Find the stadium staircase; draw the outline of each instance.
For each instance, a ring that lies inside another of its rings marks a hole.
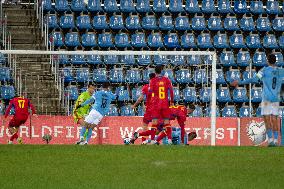
[[[40,55],[17,55],[16,58],[16,75],[19,76],[21,75],[22,90],[22,94],[27,94],[27,97],[32,100],[32,102],[36,107],[38,114],[58,114],[62,113],[60,106],[59,93],[55,81],[55,77],[52,73],[51,69],[50,60],[48,56]],[[12,50],[44,50],[43,40],[41,36],[41,33],[37,18],[36,17],[36,13],[33,7],[26,7],[24,8],[20,5],[4,5],[3,9],[7,15],[7,22],[8,30],[10,31],[12,40]]]

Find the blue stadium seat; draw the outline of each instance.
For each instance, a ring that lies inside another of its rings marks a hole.
[[[220,55],[220,65],[221,63],[224,67],[237,66],[236,62],[235,61],[234,55],[232,51],[223,51]]]
[[[158,29],[156,17],[153,15],[147,15],[143,17],[142,20],[142,28],[146,30],[156,30]]]
[[[200,101],[204,103],[207,103],[211,101],[212,92],[210,87],[205,87],[201,89],[200,90]]]
[[[108,32],[104,33],[98,34],[98,45],[103,48],[105,48],[114,47],[112,34]]]
[[[231,8],[231,1],[229,0],[218,0],[218,11],[220,14],[224,14],[233,13],[233,10]]]
[[[63,38],[63,34],[60,32],[52,32],[54,33],[50,34],[50,38],[49,36],[50,41],[53,45],[55,47],[60,47],[64,46]]]
[[[87,15],[80,15],[82,16],[78,16],[76,21],[76,25],[79,30],[85,30],[92,29],[90,17]]]
[[[4,85],[2,86],[1,87],[1,91],[0,89],[1,94],[1,98],[5,100],[9,100],[15,97],[15,90],[13,86]]]
[[[192,82],[192,76],[190,70],[186,69],[180,69],[175,72],[177,82],[183,84],[193,83]]]
[[[283,35],[279,37],[278,40],[279,47],[282,49],[284,49],[284,35]]]
[[[126,28],[130,30],[138,30],[142,29],[140,22],[139,16],[137,15],[131,15],[127,17],[125,22],[126,24]]]
[[[106,68],[100,68],[98,69],[94,69],[93,74],[93,81],[96,82],[108,82],[108,79],[107,72]]]
[[[282,17],[280,17],[276,16],[274,20],[272,22],[272,28],[276,31],[278,31],[283,32],[284,30],[284,18]]]
[[[72,0],[71,3],[71,10],[74,12],[82,12],[88,10],[86,9],[86,5],[84,1],[85,0]]]
[[[243,77],[242,82],[245,84],[249,84],[248,80],[249,81],[250,80],[252,84],[256,84],[259,83],[259,80],[256,75],[258,73],[254,70],[252,70],[251,73],[251,75],[249,71],[244,71],[242,74]],[[253,78],[251,81],[250,78]]]
[[[88,0],[87,9],[89,12],[102,12],[103,10],[101,4],[101,0]]]
[[[57,16],[52,14],[53,15],[50,15],[47,17],[48,21],[48,25],[49,29],[58,29],[59,27],[58,23]]]
[[[244,14],[249,12],[249,9],[248,11],[246,0],[235,0],[234,3],[234,12],[237,14]]]
[[[212,15],[208,20],[208,29],[211,31],[220,31],[224,30],[222,22],[220,16]]]
[[[195,105],[195,109],[192,113],[192,117],[203,117],[204,116],[203,113],[202,107],[197,105],[196,107]]]
[[[118,33],[117,35],[116,33],[115,40],[115,46],[119,48],[123,48],[130,47],[130,45],[129,36],[125,33]]]
[[[187,61],[188,65],[193,66],[200,65],[201,63],[201,59],[200,55],[188,55],[187,57]]]
[[[182,6],[183,5],[182,0],[170,0],[169,5],[169,11],[173,13],[180,13],[184,12],[184,10]]]
[[[162,71],[162,75],[166,76],[170,79],[173,84],[176,83],[175,76],[174,78],[174,73],[172,69],[165,69]]]
[[[149,0],[137,0],[136,4],[136,8],[137,12],[142,13],[147,13],[151,11],[150,3]]]
[[[117,87],[115,93],[118,97],[118,101],[129,101],[130,99],[129,91],[128,90],[123,87],[125,86],[119,86],[121,87]]]
[[[102,30],[109,29],[109,27],[107,21],[106,15],[96,15],[95,17],[94,15],[93,22],[93,28],[97,30]]]
[[[203,15],[196,14],[192,19],[191,21],[192,25],[193,26],[191,26],[194,31],[202,31],[206,30],[206,26],[205,19]]]
[[[85,47],[96,47],[97,45],[96,37],[95,33],[86,33],[82,35],[82,46]]]
[[[253,87],[251,90],[251,101],[254,102],[261,102],[262,100],[262,88],[260,87]]]
[[[197,46],[200,48],[205,48],[205,49],[209,48],[213,48],[213,46],[211,38],[210,33],[200,33],[202,34],[198,35],[197,40]]]
[[[172,55],[168,58],[170,58],[170,64],[172,64],[174,66],[181,66],[185,65],[185,57],[181,55]]]
[[[42,8],[44,12],[48,12],[52,10],[52,1],[50,0],[42,0]]]
[[[206,14],[210,14],[216,12],[215,3],[214,5],[214,0],[202,0],[202,6],[201,8],[202,12]]]
[[[139,65],[148,66],[150,63],[151,65],[151,56],[147,55],[138,55],[137,58],[137,62]]]
[[[110,106],[109,113],[108,111],[107,116],[118,116],[118,108],[114,105],[111,104]]]
[[[239,69],[230,69],[230,70],[226,72],[226,81],[229,83],[231,83],[236,80],[240,81],[241,79],[241,74]]]
[[[200,13],[201,11],[200,7],[198,3],[198,0],[186,0],[186,3],[185,8],[186,12],[191,13],[191,14],[194,13],[194,14],[196,13]]]
[[[117,5],[117,1],[115,0],[104,0],[104,10],[109,13],[118,12],[119,12],[118,6]]]
[[[142,106],[138,106],[137,110],[138,114],[138,116],[144,116],[145,112],[144,107]]]
[[[110,82],[115,83],[120,83],[124,82],[124,80],[123,69],[119,68],[115,68],[115,69],[110,70]]]
[[[197,100],[197,95],[195,87],[186,87],[183,91],[183,95],[185,103],[186,102],[196,102]]]
[[[94,65],[98,64],[102,64],[101,56],[99,55],[87,55],[86,60],[88,63],[89,64],[93,64]]]
[[[140,48],[147,47],[146,38],[145,40],[146,36],[145,38],[145,33],[139,32],[140,33],[136,33],[131,36],[131,45],[136,48]]]
[[[76,65],[85,64],[86,63],[85,56],[83,55],[72,55],[71,54],[70,59],[71,64]]]
[[[261,107],[259,106],[256,110],[256,117],[262,117],[261,112]]]
[[[77,70],[76,71],[76,81],[79,82],[83,82],[85,83],[89,81],[89,69],[87,68],[81,68]]]
[[[251,64],[251,59],[249,51],[242,51],[242,50],[238,52],[237,57],[237,62],[238,66],[244,67],[249,66],[250,62]]]
[[[183,31],[190,30],[189,18],[186,16],[178,16],[175,20],[175,29],[179,31]]]
[[[204,111],[205,111],[205,112],[204,116],[207,117],[211,117],[211,107],[206,107]],[[216,117],[220,117],[220,112],[218,107],[216,107]]]
[[[122,15],[114,15],[110,17],[109,25],[111,29],[116,30],[120,30],[125,29]]]
[[[266,2],[266,12],[269,14],[273,14],[273,15],[281,13],[280,12],[279,2],[276,0],[269,0],[267,1]]]
[[[240,30],[237,18],[235,17],[237,16],[230,14],[232,15],[227,16],[224,20],[224,26],[225,30],[230,31],[236,31]]]
[[[81,46],[81,44],[79,38],[79,33],[75,32],[71,32],[73,33],[67,33],[65,36],[65,45],[68,47],[76,47]]]
[[[265,35],[263,39],[263,47],[269,49],[278,49],[279,47],[277,43],[277,40],[275,35],[273,34],[269,34],[269,33]]]
[[[149,74],[151,73],[155,73],[154,69],[150,68],[149,68],[145,70],[143,70],[143,80],[145,83],[149,83]]]
[[[134,110],[132,109],[131,105],[124,105],[126,106],[122,106],[121,109],[121,116],[135,116]]]
[[[167,12],[167,9],[165,0],[154,0],[153,3],[153,11],[156,13],[162,13]]]
[[[74,101],[78,99],[79,93],[77,86],[68,86],[65,90],[66,94],[69,98],[69,100],[73,100]]]
[[[237,117],[237,114],[235,106],[225,106],[223,110],[222,111],[222,117]]]
[[[178,48],[180,47],[178,35],[177,33],[168,33],[168,34],[164,36],[164,41],[165,47],[170,48]]]
[[[263,3],[262,0],[254,0],[250,2],[250,9],[251,13],[256,14],[254,15],[263,14],[265,12],[263,7]]]
[[[196,39],[194,34],[192,33],[186,33],[182,35],[181,38],[181,47],[184,48],[197,48]]]
[[[132,96],[132,100],[135,101],[137,101],[140,96],[142,93],[141,89],[143,88],[141,87],[136,87],[138,88],[133,88],[131,92]]]
[[[250,117],[251,113],[252,113],[252,109],[250,108],[248,107],[250,106],[242,106],[239,111],[239,117],[242,117],[240,118],[245,117]]]
[[[120,62],[123,64],[130,65],[134,65],[135,63],[135,59],[134,55],[123,55],[121,56],[120,57]]]
[[[174,28],[173,21],[171,16],[166,16],[164,15],[160,17],[159,20],[159,28],[162,30],[173,30]]]
[[[126,82],[129,83],[137,83],[141,82],[142,76],[141,78],[140,71],[141,70],[134,68],[133,69],[127,70],[126,73]]]
[[[203,61],[205,65],[212,65],[213,61],[213,56],[211,55],[204,55],[203,57]]]
[[[162,42],[162,37],[161,33],[153,33],[149,35],[148,38],[148,46],[152,48],[160,48],[164,47],[163,40]]]
[[[216,72],[216,83],[219,84],[226,84],[226,82],[223,70],[221,69],[217,69]]]
[[[3,82],[7,81],[10,81],[11,77],[10,69],[7,67],[0,67],[0,81],[5,81]]]
[[[248,48],[253,49],[260,48],[262,47],[259,34],[255,33],[252,33],[246,37],[246,44]]]
[[[64,64],[68,64],[69,63],[69,59],[67,55],[58,55],[58,60],[59,64],[64,65]]]
[[[55,3],[55,10],[58,12],[63,12],[70,11],[70,8],[68,4],[68,0],[56,0]]]
[[[254,55],[253,56],[253,61],[252,59],[253,66],[262,67],[266,66],[267,65],[267,61],[265,52],[260,51],[256,51]]]
[[[238,87],[234,89],[233,92],[233,100],[235,103],[239,103],[248,102],[248,99],[247,92],[246,88],[242,87]]]
[[[284,62],[282,53],[278,51],[279,52],[274,52],[274,53],[276,57],[276,65],[279,67],[283,67],[284,66]]]
[[[168,57],[165,55],[154,55],[154,60],[153,60],[155,65],[168,65],[169,61]]]
[[[193,82],[197,84],[201,84],[208,83],[208,80],[210,80],[208,77],[206,69],[196,69],[195,71],[194,69]]]
[[[220,87],[222,88],[218,88],[216,92],[217,92],[217,101],[223,103],[231,102],[232,101],[229,88],[227,87]]]
[[[173,87],[174,98],[174,102],[179,102],[181,100],[181,96],[180,91],[178,87]],[[170,94],[168,96],[170,101]]]
[[[234,48],[240,49],[241,48],[245,48],[246,46],[244,42],[243,35],[241,33],[233,32],[235,33],[231,36],[230,37],[230,44],[231,48],[235,49]]]
[[[251,32],[256,30],[255,27],[254,21],[252,17],[250,16],[248,16],[244,15],[244,16],[240,21],[240,26],[241,30],[247,32]]]
[[[0,64],[5,64],[6,62],[6,58],[3,53],[0,53]]]
[[[62,16],[61,15],[59,25],[61,29],[73,29],[75,28],[74,19],[72,14],[67,14]]]
[[[213,39],[214,47],[218,49],[219,48],[228,48],[230,47],[228,43],[227,35],[224,33],[222,33],[218,32],[214,37]]]
[[[110,65],[114,65],[118,63],[119,62],[118,57],[117,55],[113,55],[109,54],[111,55],[104,55],[103,58],[105,64]]]
[[[120,11],[124,13],[129,13],[136,12],[135,6],[134,5],[133,0],[120,0]]]
[[[258,31],[263,32],[267,32],[272,30],[271,25],[271,24],[268,17],[264,16],[261,15],[256,21],[256,27]]]

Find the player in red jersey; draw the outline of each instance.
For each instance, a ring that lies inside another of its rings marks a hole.
[[[15,112],[14,116],[13,117],[10,121],[8,127],[9,127],[9,131],[12,136],[10,138],[8,143],[11,144],[12,144],[14,139],[18,139],[18,130],[21,125],[25,123],[28,118],[29,114],[29,110],[31,107],[32,113],[33,114],[35,114],[35,110],[33,105],[32,104],[29,99],[22,97],[16,97],[11,100],[5,114],[5,118],[7,118],[12,107],[14,108]],[[18,140],[18,142],[21,143],[21,140]]]
[[[147,100],[146,100],[145,104],[146,108],[143,118],[143,131],[147,131],[148,125],[152,120],[150,107],[148,105]],[[137,108],[135,107],[142,102],[144,98],[145,95],[146,97],[146,99],[149,97],[147,96],[151,97],[151,94],[150,96],[148,95],[149,91],[149,84],[146,84],[142,87],[141,94],[135,103],[132,107],[133,109]],[[149,77],[150,80],[154,78],[155,77],[155,73],[151,73],[150,72]],[[142,133],[142,144],[144,144],[146,139]],[[150,101],[150,97],[148,100]]]

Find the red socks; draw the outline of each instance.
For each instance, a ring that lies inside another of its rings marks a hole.
[[[16,133],[12,135],[9,140],[12,141],[13,141],[13,140],[18,138],[18,134]]]
[[[154,140],[155,138],[156,128],[151,128],[151,130],[144,131],[140,133],[139,132],[139,136],[147,136],[151,136],[151,140]],[[147,138],[143,137],[142,140],[143,142],[143,138],[145,138],[146,141],[146,139]]]
[[[164,131],[162,131],[158,136],[157,140],[156,141],[158,142],[162,140],[163,138],[167,136],[166,132]]]
[[[170,125],[171,124],[169,124],[165,125],[165,126],[168,139],[170,139],[171,141],[172,137],[172,129]]]

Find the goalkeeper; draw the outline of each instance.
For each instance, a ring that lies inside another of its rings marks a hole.
[[[87,91],[83,92],[78,98],[73,109],[73,116],[75,123],[76,123],[82,126],[82,125],[84,121],[85,116],[87,116],[90,110],[91,105],[86,105],[88,106],[81,107],[77,109],[77,107],[89,99],[90,99],[93,94],[95,90],[95,88],[94,84],[90,83],[88,86]],[[86,131],[85,135],[85,137],[87,133]]]

